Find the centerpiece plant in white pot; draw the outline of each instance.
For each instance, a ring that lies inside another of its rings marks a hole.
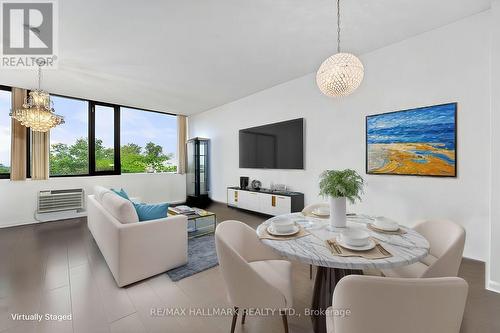
[[[319,185],[320,189],[320,195],[329,198],[330,208],[330,224],[329,229],[342,228],[346,226],[346,201],[349,200],[352,204],[357,200],[361,200],[360,195],[363,191],[364,180],[356,171],[349,169],[345,170],[327,170],[322,173],[320,177],[320,181]]]

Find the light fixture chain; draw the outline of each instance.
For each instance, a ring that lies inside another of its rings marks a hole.
[[[38,65],[38,90],[41,90],[41,82],[42,76],[41,67],[42,66]]]
[[[340,0],[337,0],[337,52],[340,53]]]

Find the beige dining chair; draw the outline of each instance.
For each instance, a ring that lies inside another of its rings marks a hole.
[[[382,274],[387,277],[422,278],[457,276],[461,262],[465,241],[465,232],[464,228],[453,222],[446,220],[427,220],[417,224],[413,229],[425,237],[428,241],[430,245],[429,255],[420,261],[414,264],[392,269],[388,269],[382,270]]]
[[[386,278],[382,277],[351,275],[340,280],[334,291],[332,307],[327,310],[327,333],[424,333],[458,333],[460,329],[468,291],[468,285],[466,281],[460,278],[454,277],[419,279]]]
[[[307,205],[307,206],[302,209],[304,210],[301,211],[303,215],[307,216],[312,214],[313,211],[318,208],[329,208],[329,203],[315,203],[313,204]],[[311,265],[309,265],[310,280],[313,276],[313,266]]]
[[[231,328],[231,333],[235,330],[239,309],[243,309],[242,324],[244,324],[247,309],[271,309],[280,311],[286,333],[288,332],[288,325],[287,310],[292,309],[292,286],[291,263],[283,259],[276,253],[260,241],[255,230],[242,222],[229,220],[221,223],[217,227],[215,233],[215,244],[220,267],[225,284],[229,301],[234,308],[233,318]]]

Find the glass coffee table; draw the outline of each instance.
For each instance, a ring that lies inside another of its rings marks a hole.
[[[217,220],[215,213],[198,208],[192,207],[195,211],[195,214],[186,214],[188,221],[188,238],[193,238],[198,237],[209,234],[214,233],[216,228]],[[168,216],[174,216],[179,214],[174,211],[169,207],[168,212]]]

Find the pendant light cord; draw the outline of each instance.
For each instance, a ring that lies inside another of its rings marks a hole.
[[[41,67],[42,66],[38,65],[38,90],[41,90],[41,77],[42,79]]]
[[[337,52],[340,53],[340,0],[337,0]]]
[[[38,58],[37,60],[36,58],[36,63],[38,66],[38,90],[41,90],[41,86],[42,72],[42,65],[43,67],[46,63],[46,61],[42,58]]]

